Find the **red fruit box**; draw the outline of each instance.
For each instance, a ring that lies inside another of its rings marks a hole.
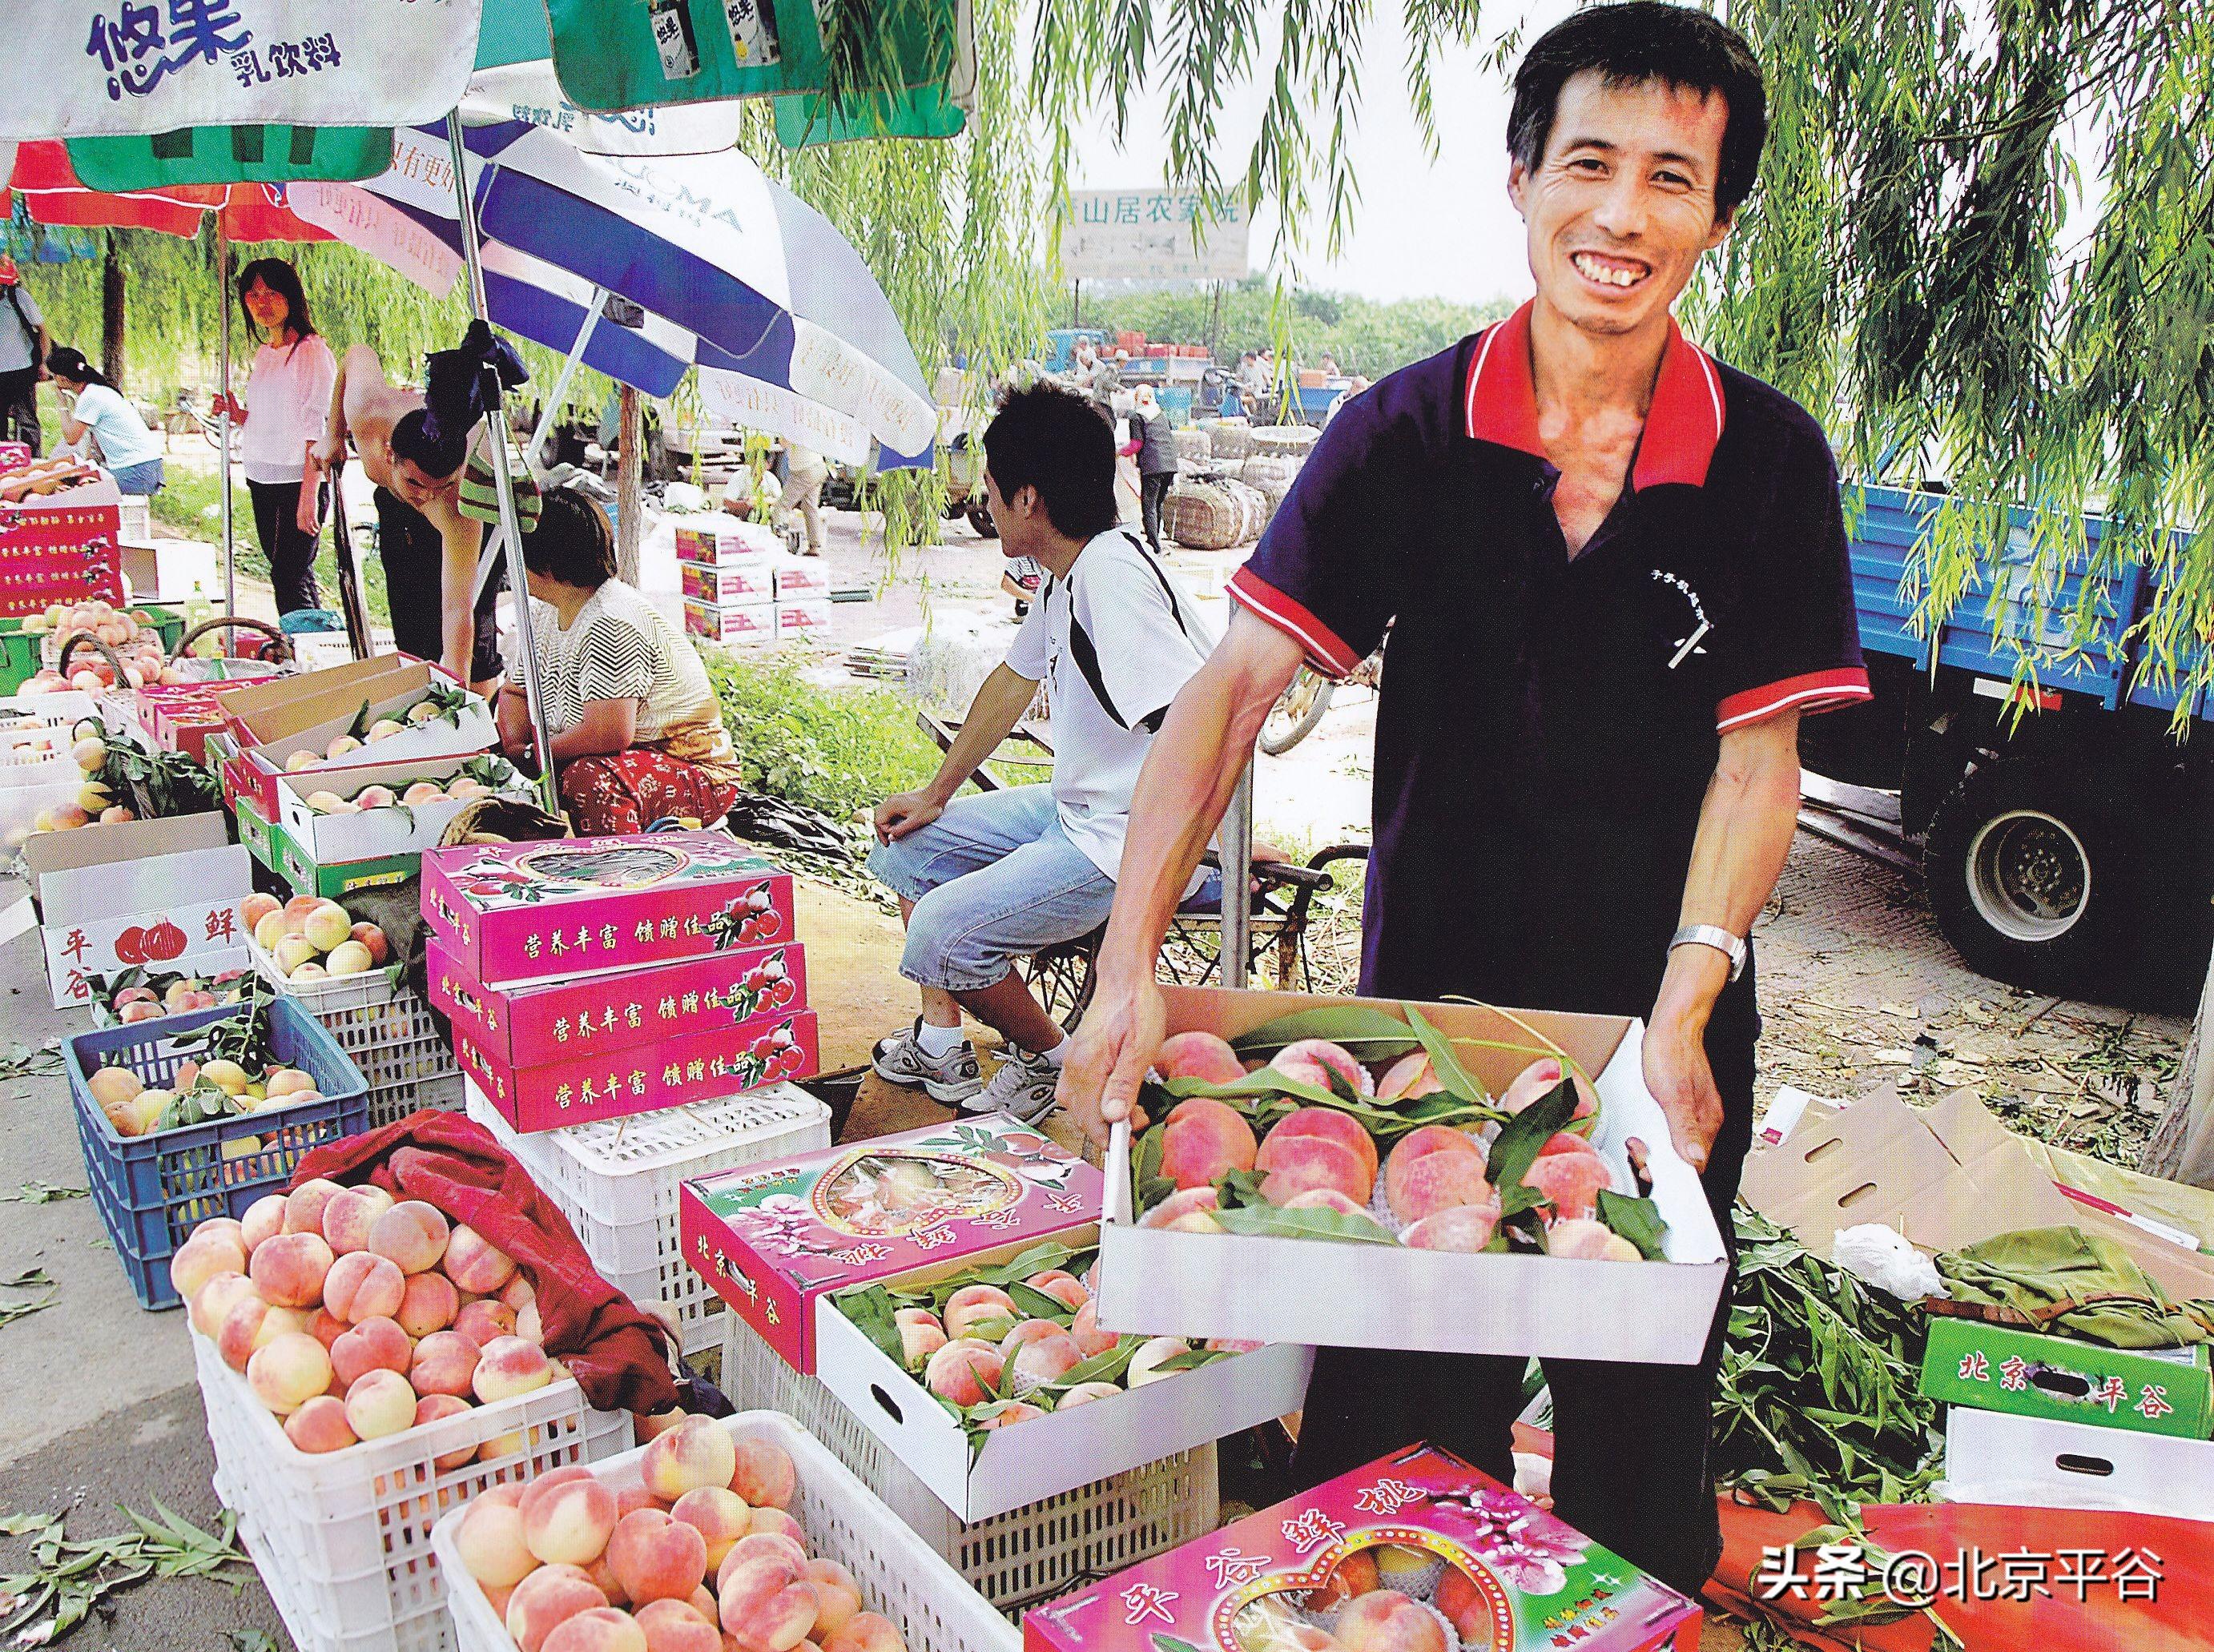
[[[495,1108],[519,1134],[653,1112],[695,1101],[727,1097],[760,1086],[813,1076],[820,1062],[816,1013],[802,1010],[758,1016],[736,1026],[520,1067],[502,1061],[478,1044],[458,1021],[453,1030],[456,1059]]]
[[[758,557],[725,567],[685,562],[679,565],[682,596],[691,601],[711,607],[768,603],[774,594],[772,558]]]
[[[828,1292],[889,1278],[922,1265],[950,1264],[1023,1241],[1085,1228],[1097,1221],[1102,1194],[1101,1172],[1006,1114],[990,1114],[879,1137],[859,1146],[819,1151],[775,1165],[740,1167],[684,1181],[680,1187],[680,1234],[686,1261],[794,1369],[812,1375],[816,1367],[816,1299]],[[875,1189],[893,1166],[916,1166],[928,1185],[888,1208]]]
[[[688,600],[684,602],[685,628],[691,634],[724,643],[769,641],[774,637],[776,611],[774,603],[766,600],[731,607],[716,607]]]
[[[1333,1637],[1361,1600],[1361,1644],[1446,1651],[1441,1617],[1453,1626],[1462,1652],[1646,1652],[1660,1647],[1697,1652],[1703,1614],[1694,1602],[1456,1457],[1417,1444],[1027,1612],[1022,1625],[1025,1652],[1264,1652],[1304,1643],[1287,1637],[1300,1628]]]
[[[432,939],[426,952],[431,1000],[485,1052],[507,1064],[527,1065],[569,1058],[583,1051],[621,1050],[752,1021],[805,1006],[805,949],[798,943],[754,948],[642,969],[519,988],[491,987],[474,980],[443,940]]]
[[[722,832],[696,831],[468,846],[425,852],[423,861],[422,912],[462,970],[485,985],[519,985],[708,955],[792,939],[795,932],[792,877]]]
[[[11,507],[0,513],[0,551],[32,546],[78,546],[105,539],[104,553],[112,567],[115,559],[114,541],[120,531],[119,508],[113,503],[81,506],[30,504]]]
[[[767,526],[726,517],[719,521],[696,521],[679,526],[674,538],[679,562],[723,567],[748,557],[781,552],[784,541]]]
[[[0,442],[0,473],[5,473],[27,466],[34,456],[28,442]]]

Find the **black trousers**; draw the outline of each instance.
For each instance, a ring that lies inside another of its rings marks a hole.
[[[1556,1514],[1570,1526],[1695,1599],[1720,1559],[1722,1543],[1707,1454],[1713,1395],[1728,1314],[1734,1271],[1725,1287],[1702,1359],[1693,1366],[1642,1365],[1554,1359],[1542,1362],[1551,1399],[1555,1441],[1551,1488]],[[1303,1416],[1294,1470],[1302,1486],[1311,1486],[1422,1440],[1461,1456],[1504,1484],[1514,1482],[1510,1426],[1523,1407],[1521,1384],[1527,1362],[1520,1357],[1319,1348]],[[1703,1180],[1726,1244],[1732,1239],[1730,1211],[1751,1138],[1757,1018],[1749,1027],[1709,1031],[1706,1047],[1724,1106],[1724,1122]]]
[[[304,533],[297,523],[301,485],[297,482],[262,482],[248,480],[258,537],[269,562],[278,615],[321,607],[314,565],[320,535]]]
[[[439,532],[420,513],[381,486],[373,494],[378,524],[378,553],[384,568],[394,644],[401,651],[436,662],[443,659],[443,549]],[[470,667],[471,682],[486,681],[501,675],[505,667],[497,643],[495,604],[506,582],[504,571],[486,583],[475,603],[474,648]]]
[[[1141,476],[1141,509],[1144,533],[1155,554],[1162,553],[1162,511],[1165,498],[1175,479],[1174,472],[1147,472]]]
[[[34,458],[42,454],[42,437],[37,407],[38,369],[35,365],[21,369],[0,374],[0,439],[26,441]]]

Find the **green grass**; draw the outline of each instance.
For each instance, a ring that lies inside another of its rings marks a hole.
[[[916,727],[911,704],[892,689],[864,686],[829,690],[807,682],[797,663],[788,659],[743,660],[718,649],[701,650],[749,788],[814,808],[840,821],[851,824],[887,795],[920,785],[935,772],[941,757],[934,743]]]

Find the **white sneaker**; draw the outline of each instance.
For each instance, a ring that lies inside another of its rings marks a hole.
[[[1061,1069],[1045,1058],[1009,1045],[1005,1046],[1002,1062],[990,1081],[961,1106],[964,1113],[1007,1113],[1024,1124],[1034,1124],[1055,1108]]]
[[[971,1043],[965,1038],[941,1057],[932,1058],[922,1047],[918,1036],[922,1021],[919,1015],[910,1028],[878,1041],[872,1053],[872,1069],[878,1075],[897,1085],[922,1088],[933,1099],[947,1105],[965,1104],[985,1088],[978,1058]]]

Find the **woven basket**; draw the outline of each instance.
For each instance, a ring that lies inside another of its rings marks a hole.
[[[1238,467],[1238,477],[1244,484],[1257,491],[1265,501],[1264,529],[1283,501],[1301,467],[1301,460],[1286,455],[1259,455],[1247,460]]]
[[[1187,548],[1210,551],[1226,549],[1239,543],[1245,524],[1245,507],[1229,491],[1220,476],[1180,474],[1164,503],[1164,526],[1172,539]]]
[[[1177,454],[1180,467],[1206,466],[1213,458],[1208,430],[1200,427],[1186,426],[1174,430],[1173,433]]]
[[[1254,454],[1305,456],[1321,435],[1318,430],[1304,424],[1257,428],[1252,433]]]
[[[1245,459],[1253,452],[1253,431],[1250,423],[1241,418],[1219,420],[1206,426],[1209,436],[1212,458],[1220,462],[1231,463]]]
[[[1273,513],[1273,507],[1266,494],[1240,480],[1226,478],[1220,484],[1239,506],[1241,515],[1238,538],[1232,542],[1240,546],[1257,539]]]

